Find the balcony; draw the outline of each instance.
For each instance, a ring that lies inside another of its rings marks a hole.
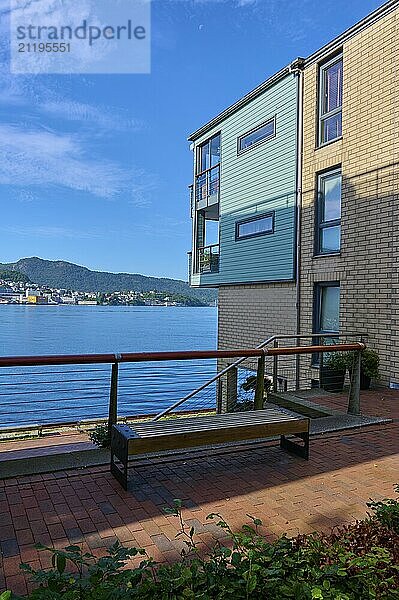
[[[198,255],[197,272],[201,274],[206,273],[219,273],[219,244],[214,244],[212,245],[206,246],[198,248]]]
[[[203,209],[219,203],[220,175],[220,164],[218,164],[208,169],[207,169],[196,176],[195,181],[195,195],[196,209]]]

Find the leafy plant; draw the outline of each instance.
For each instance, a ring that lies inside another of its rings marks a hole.
[[[108,424],[104,423],[105,424],[98,424],[91,430],[88,433],[90,440],[96,445],[101,448],[110,448],[111,442],[109,431]]]
[[[380,375],[379,370],[379,357],[378,353],[374,350],[366,348],[361,352],[361,369],[364,375],[372,379],[379,379]],[[345,359],[346,365],[351,372],[354,362],[354,352],[350,353],[346,353]]]
[[[380,523],[399,534],[399,496],[395,499],[385,499],[381,501],[372,501],[366,504],[370,508],[371,508],[374,513],[376,518]],[[395,486],[395,491],[399,494],[399,485]]]
[[[40,587],[32,591],[29,598],[33,600],[164,600],[241,600],[275,598],[279,600],[399,600],[399,533],[390,526],[397,524],[396,520],[381,518],[381,506],[391,506],[391,500],[370,504],[377,515],[344,527],[336,528],[329,534],[314,533],[310,535],[300,535],[292,539],[283,536],[270,544],[261,533],[262,522],[248,514],[249,523],[235,533],[219,513],[210,514],[207,518],[214,521],[225,533],[223,542],[219,541],[206,554],[202,551],[193,527],[188,526],[182,517],[182,500],[175,500],[173,506],[164,512],[179,519],[179,531],[177,537],[184,541],[181,559],[173,564],[158,565],[147,556],[144,550],[123,548],[119,543],[113,545],[106,556],[99,559],[75,546],[60,550],[40,547],[52,553],[52,568],[48,570],[35,570],[26,564],[22,567]],[[126,568],[132,558],[138,563],[134,568]],[[10,600],[10,593],[6,592],[0,599]],[[73,567],[72,572],[66,571],[69,564]]]
[[[347,367],[347,363],[346,358],[342,352],[331,352],[326,354],[323,362],[323,366],[337,372],[345,372]]]

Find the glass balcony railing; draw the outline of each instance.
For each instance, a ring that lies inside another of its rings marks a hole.
[[[219,272],[219,244],[214,244],[207,246],[198,248],[198,273],[215,273]]]
[[[196,202],[206,201],[207,205],[211,199],[212,200],[218,202],[219,200],[220,174],[220,164],[218,164],[197,175],[195,179],[195,196]]]

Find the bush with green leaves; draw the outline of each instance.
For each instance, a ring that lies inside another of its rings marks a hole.
[[[399,496],[394,499],[385,499],[381,501],[372,501],[366,504],[368,507],[372,509],[376,519],[382,524],[388,528],[393,530],[399,535]],[[395,486],[395,490],[399,495],[399,485]]]
[[[391,506],[390,500],[375,504],[375,516],[335,529],[329,534],[300,535],[291,539],[283,536],[273,542],[268,542],[260,532],[261,521],[248,515],[250,525],[244,525],[239,532],[234,532],[219,514],[208,515],[225,533],[223,543],[219,541],[207,555],[203,554],[196,540],[195,530],[183,521],[181,500],[176,500],[172,508],[165,511],[179,519],[180,528],[177,537],[185,541],[181,560],[174,563],[157,565],[143,550],[123,548],[118,542],[110,548],[108,556],[99,559],[75,546],[60,550],[48,549],[52,554],[52,568],[48,570],[35,570],[27,565],[22,566],[38,587],[28,595],[31,600],[255,600],[274,598],[280,600],[399,600],[399,534],[391,525],[397,521],[385,520],[381,505]],[[136,560],[135,568],[126,568],[126,563],[132,558]],[[6,600],[17,597],[8,595],[0,598]],[[73,570],[66,569],[69,563],[73,565]]]
[[[97,424],[92,430],[91,429],[88,433],[90,440],[96,445],[101,448],[110,448],[111,442],[108,425],[107,423]]]
[[[380,376],[379,367],[379,356],[377,352],[369,348],[365,348],[361,353],[361,369],[364,375],[372,379],[378,380]],[[351,371],[353,367],[354,361],[355,356],[353,352],[349,352],[345,354],[345,359],[347,368]]]
[[[341,352],[329,352],[325,354],[323,361],[323,366],[337,372],[345,372],[347,367],[347,363],[346,356]]]

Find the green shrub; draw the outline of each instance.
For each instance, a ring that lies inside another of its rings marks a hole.
[[[101,448],[110,448],[111,442],[109,432],[108,424],[104,423],[105,424],[100,424],[96,425],[93,429],[88,432],[89,437],[92,442],[93,443]]]
[[[380,376],[379,369],[379,356],[377,352],[369,348],[365,348],[361,353],[361,369],[364,375],[372,379],[378,380]],[[349,351],[346,355],[346,365],[351,372],[353,367],[354,357],[354,353]]]
[[[328,368],[334,371],[340,372],[344,371],[345,373],[347,366],[347,362],[344,353],[340,352],[330,352],[325,355],[323,362],[323,366]]]
[[[368,507],[372,509],[376,519],[383,525],[399,534],[399,496],[395,499],[385,499],[382,501],[372,501],[366,504]],[[395,486],[395,491],[399,494],[399,486]]]
[[[182,503],[178,499],[166,513],[178,517],[180,525],[178,537],[185,542],[181,560],[171,565],[157,565],[144,551],[135,548],[127,549],[116,543],[108,550],[108,556],[97,558],[91,554],[82,552],[79,546],[70,546],[63,550],[40,547],[52,553],[52,568],[48,570],[35,570],[28,565],[22,565],[37,587],[28,595],[31,600],[245,600],[251,599],[302,600],[310,599],[333,600],[394,600],[399,598],[399,540],[397,514],[398,501],[389,499],[382,502],[373,502],[369,504],[376,515],[347,526],[336,528],[329,534],[300,535],[292,539],[283,536],[270,544],[260,533],[261,521],[248,515],[250,525],[244,525],[238,533],[233,532],[224,519],[218,514],[209,515],[226,534],[226,543],[216,543],[213,549],[204,556],[200,552],[193,526],[189,528],[182,518]],[[126,568],[126,562],[133,558],[138,559],[136,568]],[[10,591],[0,595],[0,600],[10,600]],[[66,568],[71,563],[72,571]]]

